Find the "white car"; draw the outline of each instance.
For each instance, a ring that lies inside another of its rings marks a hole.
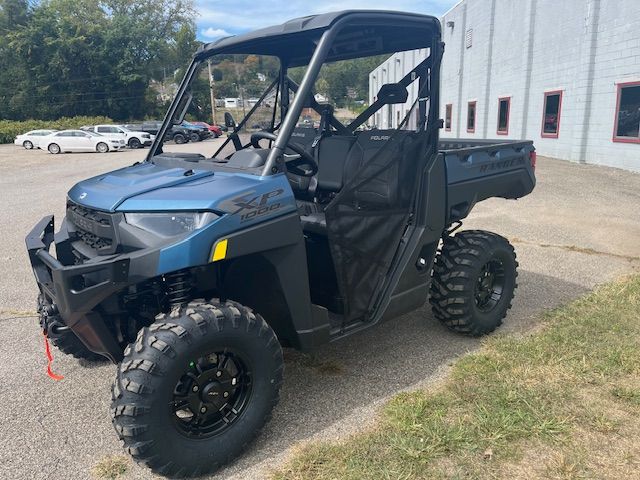
[[[82,130],[94,132],[116,140],[124,140],[127,146],[133,149],[152,145],[153,137],[148,133],[140,131],[133,131],[121,125],[97,125],[93,126],[80,127]]]
[[[14,141],[14,144],[22,146],[26,149],[31,149],[39,147],[39,143],[42,137],[50,135],[56,132],[58,130],[48,130],[42,129],[40,130],[33,130],[17,136]]]
[[[125,144],[124,140],[115,140],[93,132],[78,130],[63,130],[42,138],[40,142],[40,148],[48,150],[52,154],[57,154],[63,152],[93,152],[106,153],[112,150],[119,150],[124,148]]]

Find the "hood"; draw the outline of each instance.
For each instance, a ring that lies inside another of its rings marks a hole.
[[[129,198],[159,189],[180,185],[208,177],[213,175],[213,171],[193,170],[193,174],[185,176],[186,171],[182,168],[168,168],[145,162],[91,178],[78,183],[70,190],[68,196],[70,200],[84,206],[104,211],[115,211],[120,204]]]

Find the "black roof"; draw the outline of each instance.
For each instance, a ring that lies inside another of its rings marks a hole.
[[[340,20],[345,21],[334,43],[328,62],[337,60],[430,47],[435,36],[440,37],[440,23],[436,17],[421,14],[392,11],[368,10],[346,10],[292,19],[282,24],[261,29],[237,36],[225,37],[202,46],[196,54],[196,58],[205,58],[215,54],[253,54],[278,56],[287,60],[290,65],[305,65],[313,53],[317,41],[322,34]]]

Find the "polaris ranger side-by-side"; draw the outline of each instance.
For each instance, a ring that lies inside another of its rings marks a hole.
[[[531,141],[449,140],[439,143],[439,70],[444,48],[439,21],[432,16],[382,11],[348,11],[298,18],[281,25],[207,44],[198,50],[144,162],[77,183],[68,193],[66,216],[55,236],[53,215],[42,219],[25,240],[39,289],[40,324],[49,339],[62,351],[82,358],[106,357],[119,365],[113,387],[112,422],[128,453],[157,472],[171,476],[197,475],[212,471],[237,456],[264,425],[277,401],[283,376],[282,345],[306,351],[422,307],[429,297],[434,315],[450,329],[470,335],[484,335],[499,326],[511,304],[516,283],[517,262],[513,248],[504,237],[485,231],[455,231],[477,202],[492,197],[514,199],[529,194],[535,186],[535,152]],[[238,124],[228,113],[229,137],[212,156],[163,145],[166,131],[183,121],[209,62],[224,75],[231,74],[264,92]],[[323,70],[369,58],[374,67],[395,52],[416,50],[413,64],[394,63],[397,71],[385,74],[372,102],[349,116],[345,107],[357,94],[356,86],[328,103],[319,100],[319,86],[332,77]],[[247,125],[269,126],[251,133]]]

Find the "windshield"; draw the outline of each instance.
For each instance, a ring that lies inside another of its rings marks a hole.
[[[277,127],[280,121],[280,114],[278,104],[277,81],[279,77],[280,63],[279,59],[272,56],[245,54],[228,54],[214,56],[199,64],[190,84],[188,91],[192,97],[185,114],[180,125],[173,125],[164,139],[163,151],[187,151],[201,154],[209,158],[213,156],[224,157],[236,151],[231,140],[221,149],[228,135],[235,131],[243,145],[248,144],[251,133],[261,130],[272,130]],[[179,127],[196,127],[200,129],[205,125],[218,125],[227,133],[222,137],[207,131],[211,136],[204,138],[197,138],[194,134],[187,144],[182,144],[183,137],[174,138]]]
[[[126,127],[122,126],[118,126],[117,129],[118,127],[121,131],[127,133],[125,132],[130,132],[133,130],[131,130]]]
[[[84,133],[88,134],[88,135],[96,137],[100,137],[104,135],[102,135],[91,131],[85,131]]]

